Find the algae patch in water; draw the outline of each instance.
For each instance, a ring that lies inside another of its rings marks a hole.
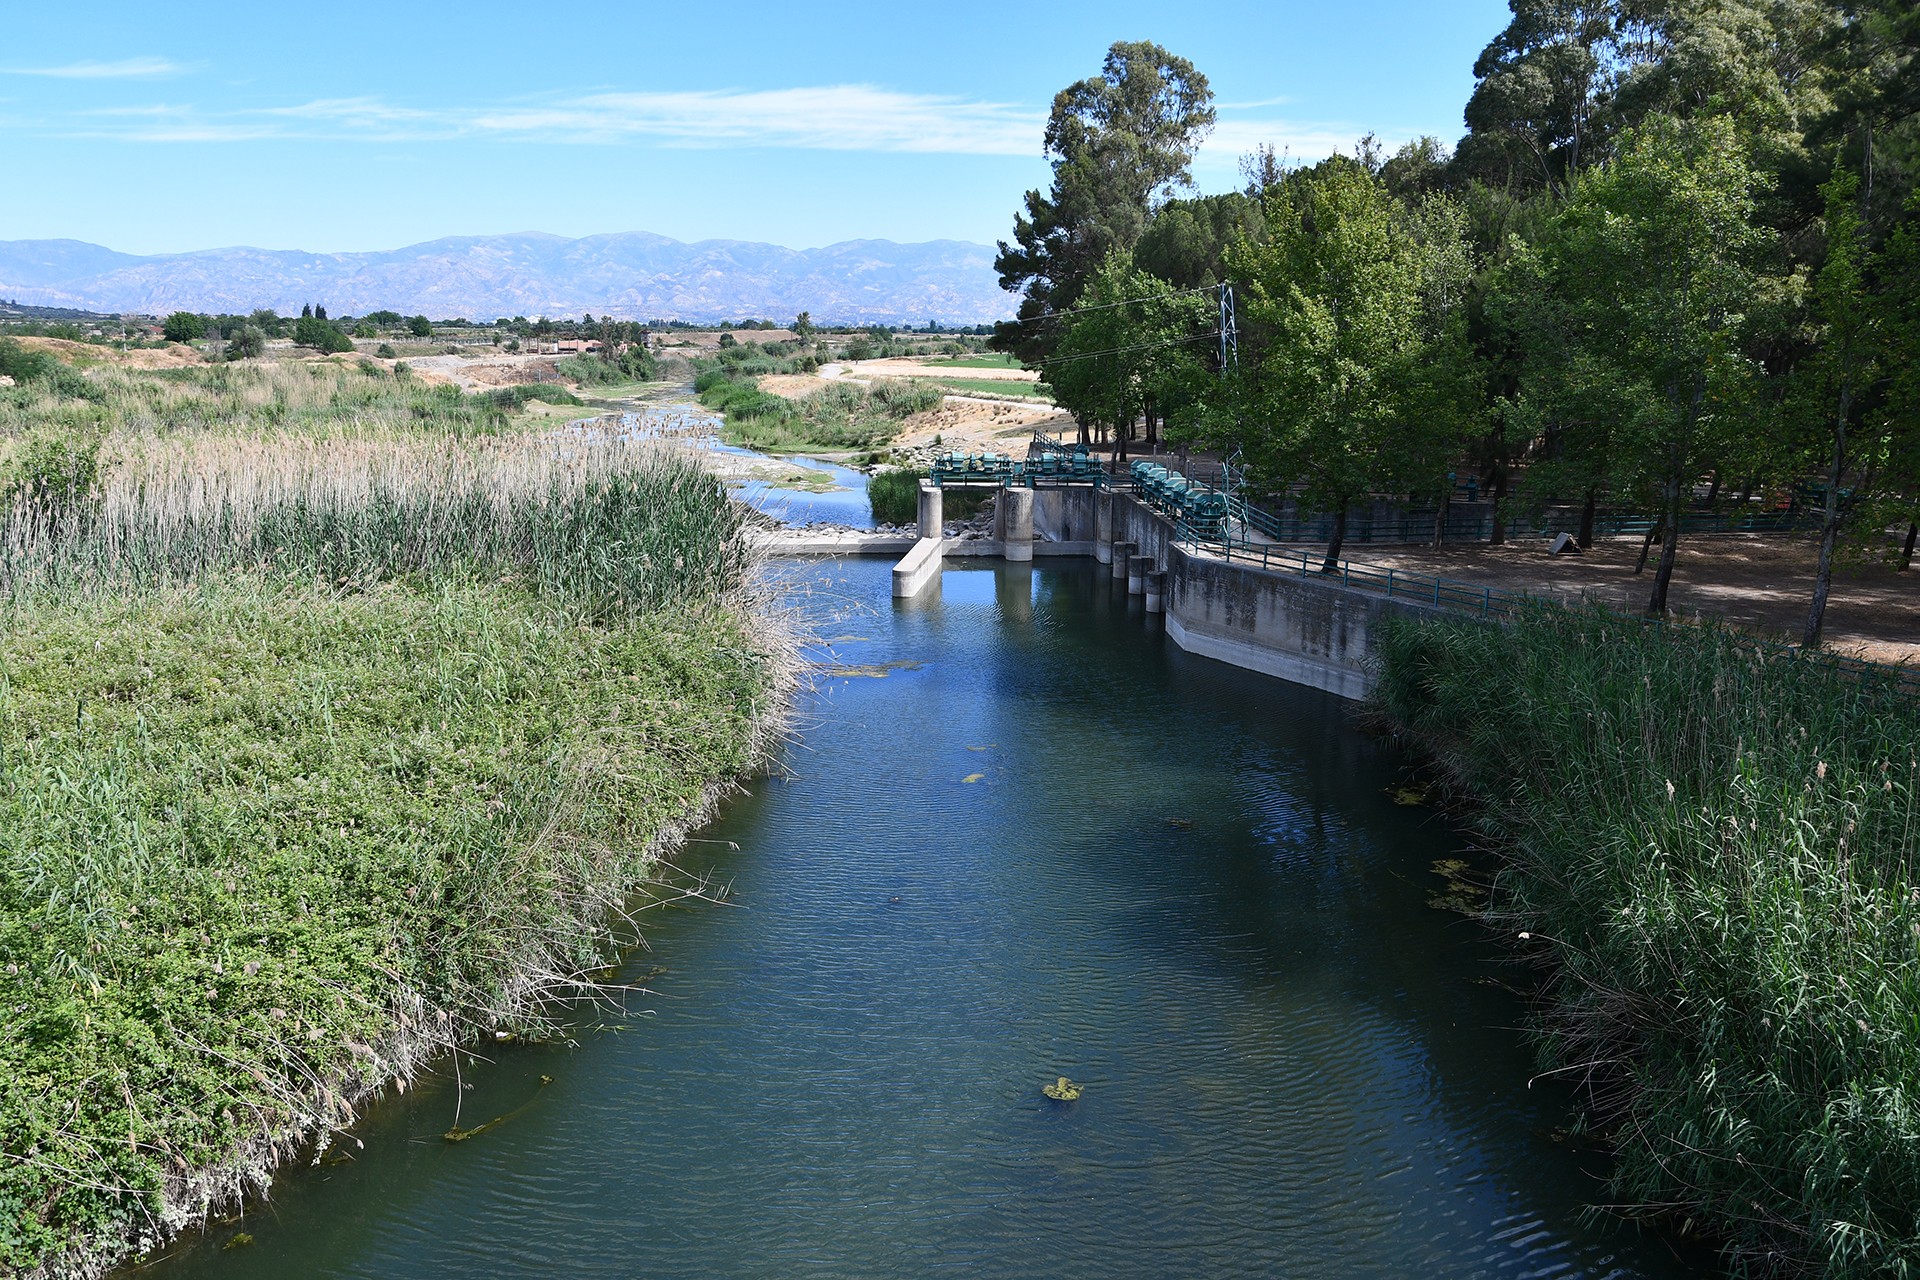
[[[970,784],[981,781],[985,775],[981,773],[974,773],[968,775],[962,779],[963,783]]]
[[[1042,1094],[1054,1102],[1076,1102],[1082,1095],[1084,1087],[1064,1076],[1059,1076],[1054,1084],[1043,1086]]]
[[[896,671],[909,671],[918,670],[928,665],[923,661],[898,659],[878,664],[847,664],[827,663],[817,664],[814,669],[823,675],[834,678],[868,677],[873,678],[884,678]]]
[[[1447,858],[1434,861],[1431,865],[1432,872],[1444,881],[1444,889],[1429,894],[1428,905],[1435,909],[1452,911],[1469,916],[1480,916],[1487,908],[1489,897],[1488,889],[1468,877],[1471,870],[1470,865],[1461,859]]]

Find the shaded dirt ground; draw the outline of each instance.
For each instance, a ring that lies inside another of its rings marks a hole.
[[[1710,535],[1685,538],[1680,545],[1668,604],[1678,615],[1710,617],[1781,640],[1799,641],[1813,587],[1817,547],[1811,536]],[[1626,612],[1643,610],[1652,588],[1657,546],[1644,573],[1632,573],[1640,548],[1639,538],[1600,540],[1585,555],[1549,556],[1544,540],[1528,540],[1497,547],[1465,543],[1442,548],[1348,544],[1345,558],[1512,590],[1525,590],[1569,599],[1590,598]],[[1899,574],[1882,560],[1837,565],[1825,620],[1825,644],[1837,651],[1881,662],[1920,661],[1920,568]]]

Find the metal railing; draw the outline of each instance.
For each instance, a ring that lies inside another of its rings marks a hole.
[[[1323,555],[1308,550],[1211,534],[1207,529],[1181,521],[1175,523],[1175,542],[1232,562],[1245,563],[1269,570],[1376,592],[1390,598],[1399,598],[1485,617],[1508,617],[1535,597],[1526,593],[1510,592],[1449,578],[1340,559],[1329,569]]]

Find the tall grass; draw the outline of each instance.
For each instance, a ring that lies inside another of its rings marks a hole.
[[[457,387],[426,385],[412,377],[366,373],[349,364],[320,361],[209,366],[157,371],[96,367],[84,377],[67,369],[59,380],[34,379],[0,391],[0,442],[45,432],[139,435],[193,433],[394,437],[425,432],[462,437],[497,434],[509,428],[511,406],[490,395],[463,395]]]
[[[370,1093],[404,1084],[434,1054],[496,1028],[542,1029],[541,995],[570,990],[610,953],[624,905],[660,849],[760,755],[774,726],[791,649],[751,606],[742,516],[716,481],[681,453],[576,432],[516,436],[499,403],[346,368],[294,366],[170,375],[94,374],[87,401],[33,385],[0,392],[0,468],[47,472],[41,441],[72,429],[98,462],[80,485],[15,484],[0,526],[0,1004],[0,1274],[99,1269],[261,1189],[289,1154],[316,1151]]]
[[[1384,636],[1379,702],[1389,718],[1435,754],[1479,805],[1483,826],[1505,854],[1494,909],[1543,973],[1540,1043],[1551,1068],[1584,1086],[1594,1119],[1618,1152],[1610,1193],[1617,1207],[1718,1234],[1743,1270],[1853,1277],[1910,1275],[1920,1268],[1920,840],[1920,697],[1898,676],[1860,672],[1706,629],[1656,629],[1598,613],[1540,612],[1506,628],[1459,621],[1396,623]]]
[[[750,562],[739,507],[727,501],[719,483],[683,451],[587,435],[564,438],[517,436],[488,440],[193,437],[135,442],[110,455],[101,492],[77,515],[29,502],[16,505],[0,530],[0,595],[14,597],[184,583],[227,570],[261,571],[356,589],[387,580],[510,576],[546,599],[564,602],[592,618],[652,610],[729,591],[742,583]]]

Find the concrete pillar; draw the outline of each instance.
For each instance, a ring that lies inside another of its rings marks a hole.
[[[1117,581],[1125,579],[1127,575],[1127,560],[1136,548],[1134,543],[1123,541],[1112,542],[1109,560],[1112,578]]]
[[[1144,604],[1146,613],[1164,613],[1165,584],[1168,574],[1164,571],[1152,571],[1145,575],[1144,592]]]
[[[929,479],[922,479],[920,483],[918,511],[918,534],[920,538],[940,538],[943,533],[943,491]]]
[[[1140,595],[1144,593],[1146,575],[1154,571],[1155,563],[1153,557],[1142,555],[1129,555],[1127,563],[1127,573],[1128,593],[1132,595]]]
[[[1023,487],[1009,487],[1001,490],[999,497],[1002,512],[1003,542],[1003,554],[1006,561],[1017,562],[1031,561],[1033,557],[1033,519],[1034,493],[1032,489]]]
[[[1114,496],[1111,490],[1101,489],[1095,492],[1095,520],[1094,555],[1097,563],[1110,564],[1112,559],[1113,523],[1113,504]]]

